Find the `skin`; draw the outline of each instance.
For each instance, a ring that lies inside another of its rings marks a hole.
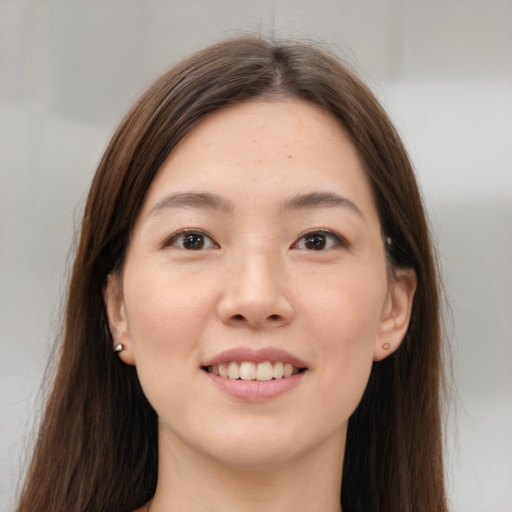
[[[104,293],[113,340],[126,346],[121,360],[136,367],[144,391],[159,417],[159,480],[150,512],[182,510],[195,511],[340,511],[339,496],[347,423],[365,388],[373,361],[381,360],[397,349],[407,329],[416,282],[413,270],[388,271],[381,228],[371,189],[353,145],[334,117],[315,106],[298,101],[255,101],[223,109],[198,125],[168,157],[151,185],[134,228],[122,274],[109,277]],[[306,363],[307,369],[294,388],[272,399],[245,400],[231,396],[218,387],[202,367],[206,361],[225,350],[241,347],[255,349],[272,347],[286,350]],[[178,205],[164,198],[177,193],[211,193],[223,199],[216,207],[194,204],[187,198]],[[289,206],[290,198],[314,192],[336,194],[348,201]],[[180,232],[183,228],[204,234],[202,249],[192,250]],[[310,232],[325,245],[313,251]]]

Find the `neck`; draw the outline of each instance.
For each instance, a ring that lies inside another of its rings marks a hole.
[[[160,443],[158,483],[154,499],[151,504],[151,512],[170,512],[186,510],[190,512],[238,512],[242,510],[246,512],[288,512],[292,510],[306,510],[310,512],[340,512],[340,494],[344,440],[340,443],[339,437],[327,441],[324,446],[280,464],[264,465],[257,467],[236,467],[198,453],[183,444],[169,443],[161,435]]]

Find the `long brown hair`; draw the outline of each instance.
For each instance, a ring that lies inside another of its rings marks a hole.
[[[442,383],[441,348],[438,276],[420,193],[407,154],[392,124],[368,88],[332,56],[306,43],[270,41],[262,37],[248,36],[222,42],[191,56],[164,75],[145,93],[121,123],[104,154],[94,178],[85,209],[77,253],[69,285],[60,358],[26,482],[18,504],[17,512],[98,512],[129,511],[141,506],[154,494],[157,476],[157,416],[143,395],[134,367],[123,364],[112,352],[112,341],[107,324],[102,292],[108,274],[121,268],[132,228],[146,192],[163,161],[184,136],[206,116],[226,106],[258,98],[268,99],[291,98],[311,102],[327,110],[342,124],[357,149],[372,186],[384,234],[393,240],[388,257],[395,268],[414,268],[418,282],[409,329],[401,347],[385,360],[375,363],[363,399],[349,421],[340,500],[344,511],[400,512],[447,511],[443,472],[440,406]]]

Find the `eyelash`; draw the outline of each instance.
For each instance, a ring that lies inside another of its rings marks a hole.
[[[194,229],[188,229],[177,232],[170,237],[162,244],[162,248],[173,246],[177,247],[178,249],[185,250],[195,251],[214,248],[218,248],[219,246],[213,239],[213,238],[206,233],[200,230]],[[193,236],[198,237],[202,237],[202,243],[200,247],[196,248],[188,248],[178,245],[179,240],[184,241],[188,237],[190,242]],[[204,243],[206,243],[206,241],[210,241],[211,247],[204,247]]]
[[[316,229],[302,234],[291,246],[292,249],[297,249],[311,251],[323,251],[332,249],[338,247],[348,247],[348,243],[346,239],[335,233],[328,230]],[[212,237],[203,231],[195,229],[188,229],[177,232],[170,237],[162,244],[162,248],[174,246],[181,250],[192,251],[197,251],[215,248],[219,248],[219,245],[214,241]],[[189,242],[193,242],[193,237],[196,237],[196,241],[199,247],[188,247],[180,246],[179,241],[184,242],[187,237]],[[305,245],[309,242],[314,243],[318,243],[322,247],[315,248],[314,246],[309,248]],[[302,248],[300,245],[309,237]],[[208,247],[204,247],[205,244],[211,245]],[[312,239],[317,238],[316,242]],[[324,245],[330,245],[327,247]]]
[[[298,239],[291,247],[300,249],[304,250],[317,251],[323,251],[332,249],[338,247],[348,247],[348,243],[346,239],[339,235],[333,232],[328,230],[316,229],[317,230],[312,230],[301,235]],[[318,237],[319,234],[324,238],[324,242],[328,243],[329,238],[331,241],[331,245],[328,247],[315,248],[299,247],[299,245],[309,237],[310,242],[314,237]]]

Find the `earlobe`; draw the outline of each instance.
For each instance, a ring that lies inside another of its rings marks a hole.
[[[392,281],[389,286],[389,290],[379,328],[379,332],[374,352],[374,361],[380,361],[398,349],[407,331],[409,324],[414,296],[417,285],[417,280],[415,271],[409,267],[405,269],[398,269]]]
[[[134,365],[135,363],[132,350],[128,324],[121,286],[119,282],[119,276],[110,273],[103,288],[103,297],[106,310],[109,328],[112,337],[113,343],[112,349],[114,354],[118,355],[121,360],[128,364]]]

